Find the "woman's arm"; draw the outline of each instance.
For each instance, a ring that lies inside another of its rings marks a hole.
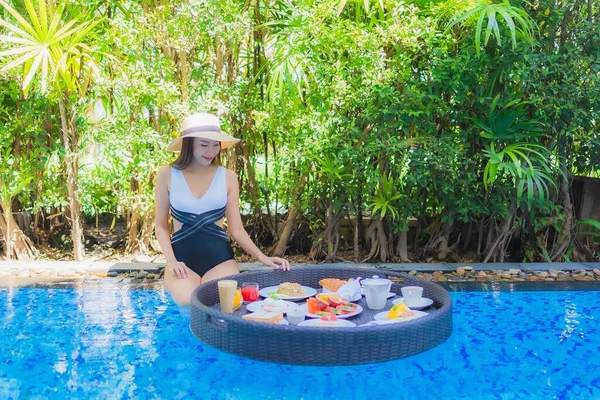
[[[170,178],[170,166],[165,166],[159,171],[155,188],[155,234],[161,249],[166,259],[167,264],[167,268],[172,269],[176,277],[181,278],[187,278],[188,276],[185,264],[176,260],[171,243],[168,220],[169,214],[169,200],[168,185]]]
[[[239,198],[239,186],[236,173],[227,169],[227,177],[228,197],[226,211],[227,225],[230,236],[249,254],[256,259],[266,265],[275,268],[281,267],[285,270],[289,270],[290,266],[288,261],[282,258],[276,257],[267,257],[253,242],[244,228],[240,213]]]

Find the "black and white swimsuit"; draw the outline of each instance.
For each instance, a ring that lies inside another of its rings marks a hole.
[[[234,258],[233,252],[227,232],[215,223],[224,217],[227,201],[226,170],[223,166],[218,166],[216,173],[206,193],[199,198],[192,193],[181,170],[171,167],[171,180],[169,194],[170,211],[173,217],[182,224],[182,228],[172,235],[171,242],[177,260],[183,262],[191,269],[201,276],[217,265]]]

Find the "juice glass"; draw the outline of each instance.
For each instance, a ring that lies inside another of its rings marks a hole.
[[[233,312],[235,296],[237,287],[237,281],[233,280],[221,280],[217,282],[221,309],[222,313],[230,314]]]
[[[259,284],[255,282],[244,282],[241,286],[241,291],[244,302],[253,302],[259,299]]]

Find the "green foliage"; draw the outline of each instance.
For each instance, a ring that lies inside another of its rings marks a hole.
[[[592,219],[584,219],[586,220],[582,220],[578,221],[578,225],[583,226],[587,226],[592,228],[596,230],[597,231],[589,231],[581,232],[581,234],[587,235],[591,237],[598,238],[600,238],[600,221]]]
[[[533,44],[535,23],[529,16],[526,11],[518,7],[512,6],[508,0],[504,0],[501,4],[491,4],[485,1],[477,1],[473,7],[471,1],[465,1],[466,8],[463,14],[456,17],[448,23],[446,30],[450,29],[455,25],[477,16],[477,21],[474,36],[477,55],[479,55],[481,50],[481,42],[482,34],[485,35],[483,46],[487,46],[489,40],[493,32],[493,34],[498,45],[502,45],[502,35],[500,29],[500,24],[502,20],[510,32],[511,44],[513,51],[517,45],[517,35],[528,43]],[[484,22],[487,18],[486,33],[482,32]]]
[[[60,3],[56,8],[52,2],[47,4],[45,0],[38,0],[36,4],[31,0],[24,0],[27,13],[27,19],[3,0],[0,0],[0,4],[16,21],[16,25],[0,18],[0,25],[9,30],[11,35],[2,35],[2,41],[14,44],[12,49],[0,52],[0,57],[10,57],[18,55],[20,56],[2,67],[2,72],[22,65],[24,74],[22,85],[23,91],[27,92],[35,76],[40,72],[41,91],[46,92],[49,81],[59,87],[64,87],[68,91],[74,91],[87,84],[79,79],[84,68],[95,70],[96,66],[94,61],[89,55],[92,51],[91,47],[86,43],[89,39],[89,34],[101,20],[79,22],[77,18],[65,19],[65,3]]]
[[[373,213],[381,219],[385,218],[386,214],[389,214],[394,221],[399,218],[399,209],[395,203],[404,196],[401,192],[399,195],[396,191],[396,185],[392,176],[381,176],[380,184],[372,198],[371,199],[371,203],[366,207],[372,209]]]
[[[564,203],[557,185],[564,173],[600,177],[600,83],[599,6],[572,8],[569,4],[448,0],[423,1],[355,0],[248,2],[225,1],[130,3],[50,2],[29,0],[16,4],[0,0],[0,33],[4,44],[0,56],[5,60],[2,78],[2,135],[3,162],[20,165],[20,175],[31,178],[12,201],[31,211],[57,212],[67,205],[65,155],[59,137],[56,98],[40,96],[46,88],[72,92],[78,131],[79,185],[83,212],[88,216],[106,213],[152,218],[154,173],[173,157],[164,150],[188,112],[204,110],[220,113],[224,130],[244,140],[244,152],[238,145],[225,156],[226,165],[236,169],[241,182],[243,211],[248,214],[283,213],[293,205],[301,208],[301,219],[317,238],[332,213],[382,218],[388,234],[408,229],[408,219],[416,218],[422,226],[417,248],[429,237],[433,221],[476,226],[482,236],[516,210],[512,227],[523,241],[523,258],[549,259],[552,244],[545,242],[549,229],[560,233],[564,223]],[[17,142],[26,152],[13,151]]]

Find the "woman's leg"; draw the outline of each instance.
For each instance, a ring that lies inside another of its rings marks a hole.
[[[234,259],[230,259],[219,264],[211,269],[203,275],[201,283],[204,283],[227,276],[236,274],[240,273],[236,262]]]
[[[172,297],[175,302],[180,305],[189,305],[191,301],[191,296],[194,289],[202,283],[201,277],[189,268],[187,270],[188,278],[182,279],[177,278],[171,270],[165,270],[164,277],[164,286],[167,291]]]
[[[191,301],[191,297],[193,290],[202,283],[218,279],[222,277],[239,273],[239,269],[235,260],[231,259],[224,262],[210,269],[202,278],[196,273],[190,269],[187,270],[189,277],[185,279],[180,279],[175,276],[173,272],[169,270],[165,270],[164,279],[164,286],[175,302],[180,305],[189,305]]]

